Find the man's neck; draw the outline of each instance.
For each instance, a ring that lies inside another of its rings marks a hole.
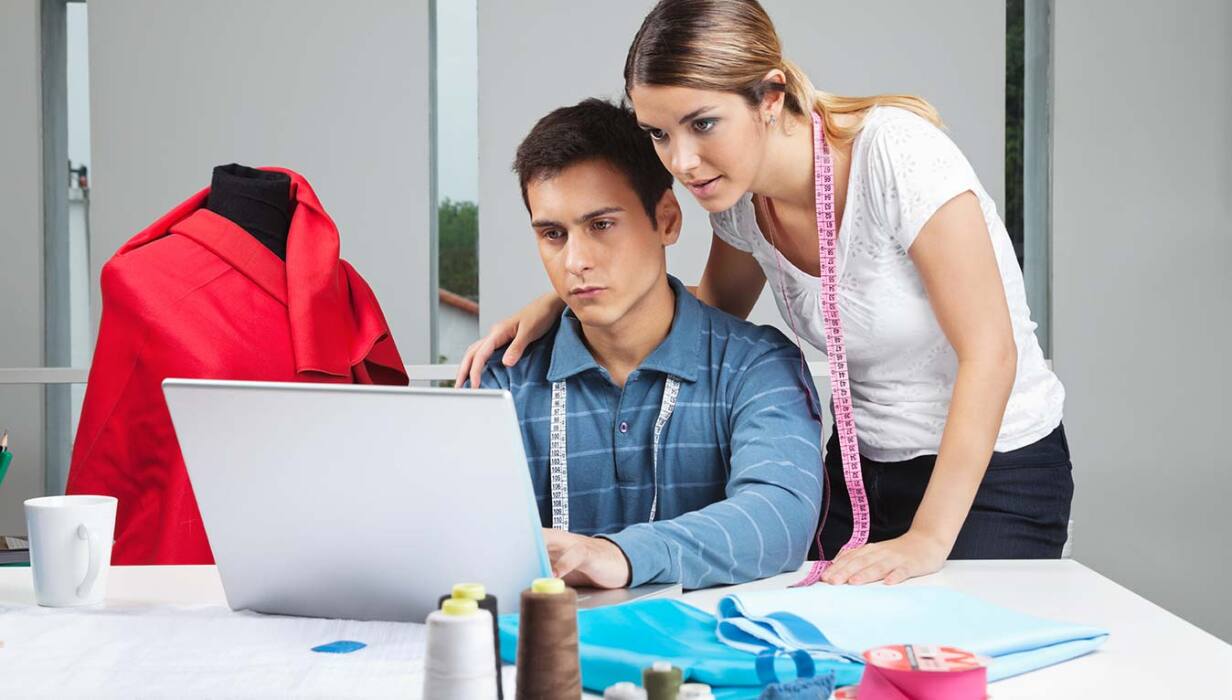
[[[603,328],[582,326],[582,334],[585,342],[598,363],[607,370],[614,383],[623,388],[628,375],[638,367],[666,338],[673,323],[675,311],[675,295],[665,275],[662,280],[622,318],[610,326]]]

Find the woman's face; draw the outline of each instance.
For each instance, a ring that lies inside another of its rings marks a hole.
[[[730,208],[751,188],[764,160],[766,131],[757,111],[750,108],[744,99],[733,93],[664,86],[635,86],[629,93],[639,124],[647,131],[663,164],[690,192],[708,212],[718,212]]]

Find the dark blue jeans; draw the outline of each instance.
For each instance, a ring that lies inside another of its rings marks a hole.
[[[949,559],[1028,559],[1059,558],[1066,540],[1073,490],[1072,469],[1068,445],[1062,424],[1046,437],[1030,445],[1008,452],[994,452],[973,504],[950,555]],[[936,455],[924,455],[905,462],[884,463],[862,459],[862,472],[871,512],[870,542],[898,537],[908,530],[924,494],[936,460]],[[832,433],[827,445],[825,464],[830,492],[828,515],[822,532],[823,552],[833,558],[851,536],[852,525],[850,501],[843,476],[836,435]],[[815,544],[809,558],[816,557]]]

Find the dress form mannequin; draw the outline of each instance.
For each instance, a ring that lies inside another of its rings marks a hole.
[[[291,178],[284,173],[259,170],[234,163],[214,167],[210,192],[206,204],[207,209],[230,220],[244,229],[280,258],[285,261],[288,231],[294,207],[290,194]]]
[[[306,179],[291,170],[259,170],[233,165],[216,168],[210,189],[195,192],[130,238],[102,267],[100,285],[103,308],[66,493],[111,495],[119,499],[112,557],[116,564],[211,564],[213,557],[161,388],[167,377],[255,381],[406,385],[405,368],[374,293],[355,269],[339,256],[339,231]]]

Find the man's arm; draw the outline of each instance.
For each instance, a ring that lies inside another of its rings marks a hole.
[[[621,588],[629,585],[631,568],[629,561],[619,546],[606,538],[586,536],[550,528],[543,528],[543,536],[554,576],[564,579],[567,584],[574,586],[586,586],[602,588]]]
[[[817,394],[796,347],[781,345],[750,359],[731,397],[731,461],[725,500],[670,520],[633,525],[620,532],[603,536],[619,545],[632,565],[631,584],[679,582],[686,588],[700,588],[718,584],[745,582],[798,568],[804,560],[818,521],[822,493],[821,424],[801,377],[815,398]]]

